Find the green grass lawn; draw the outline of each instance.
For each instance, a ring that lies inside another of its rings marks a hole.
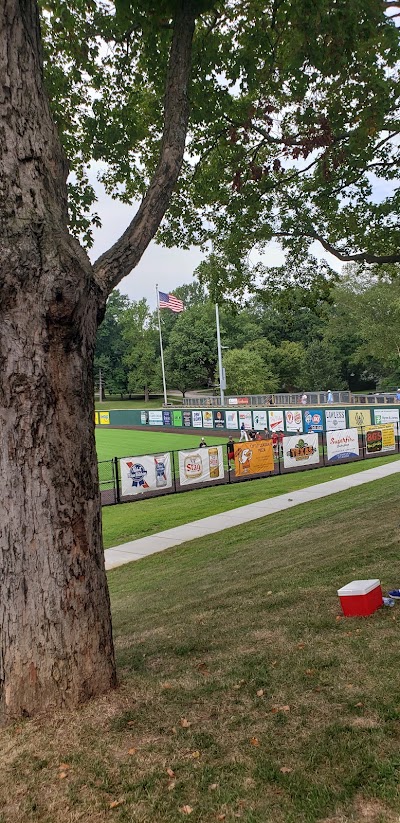
[[[140,430],[110,429],[104,428],[96,428],[96,447],[99,461],[109,460],[116,456],[123,457],[181,449],[198,447],[202,434],[194,435],[152,431],[148,430]],[[206,438],[212,440],[212,444],[227,443],[229,435],[223,434],[213,431]]]
[[[113,506],[103,507],[102,511],[104,548],[106,548],[187,523],[218,513],[281,494],[361,471],[399,459],[399,456],[391,456],[301,472],[223,486],[216,486],[188,492]]]
[[[0,732],[0,820],[4,823],[110,823],[181,823],[188,818],[194,823],[396,823],[400,814],[399,606],[381,609],[369,619],[342,619],[336,589],[355,578],[379,577],[385,589],[400,584],[399,549],[399,478],[394,476],[229,530],[215,538],[211,535],[113,571],[109,577],[120,688],[72,713],[59,712],[56,717],[22,721]]]

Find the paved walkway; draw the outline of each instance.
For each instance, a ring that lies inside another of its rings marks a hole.
[[[203,536],[216,533],[271,514],[289,509],[297,505],[315,500],[395,474],[400,472],[400,459],[395,462],[369,469],[344,477],[314,485],[306,488],[276,496],[176,527],[105,550],[105,561],[107,570],[111,569]]]

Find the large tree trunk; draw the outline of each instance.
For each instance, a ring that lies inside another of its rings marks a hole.
[[[99,308],[106,300],[94,283],[89,260],[67,231],[66,186],[67,169],[42,86],[37,12],[34,0],[0,0],[0,342],[0,472],[1,484],[0,507],[0,721],[64,705],[74,705],[113,686],[116,681],[108,594],[101,541],[101,528],[93,418],[93,354]]]
[[[166,87],[164,129],[157,170],[135,218],[122,237],[92,268],[86,254],[67,232],[67,167],[43,88],[39,28],[36,0],[0,0],[0,427],[2,438],[0,459],[0,722],[62,706],[75,705],[116,685],[109,602],[102,547],[100,507],[94,437],[93,362],[96,328],[104,313],[107,295],[138,261],[156,231],[166,209],[182,164],[188,118],[187,89],[197,0],[181,0],[175,19]]]

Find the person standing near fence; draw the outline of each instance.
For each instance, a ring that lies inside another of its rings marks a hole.
[[[243,441],[247,442],[248,440],[247,432],[246,431],[244,421],[241,425],[240,430],[240,442],[244,442]]]
[[[327,402],[328,404],[332,404],[334,402],[333,399],[333,395],[331,390],[328,390],[327,395]]]

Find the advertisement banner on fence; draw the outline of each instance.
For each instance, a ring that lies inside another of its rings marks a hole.
[[[328,462],[333,462],[344,459],[354,458],[359,456],[359,447],[358,432],[356,428],[352,428],[350,429],[345,429],[338,432],[327,432],[326,442],[327,446],[327,456]]]
[[[283,411],[277,410],[270,410],[268,414],[269,414],[269,428],[272,432],[275,431],[284,431]]]
[[[217,429],[224,429],[225,427],[225,416],[223,411],[217,410],[219,411],[214,411],[214,427]]]
[[[100,412],[99,414],[99,418],[100,424],[106,425],[110,424],[110,416],[109,412]]]
[[[248,405],[249,403],[249,398],[247,397],[232,397],[228,398],[228,404],[231,405]]]
[[[163,425],[166,426],[172,426],[172,415],[171,411],[167,410],[163,410],[162,414],[163,420]]]
[[[149,420],[148,411],[142,411],[141,410],[140,415],[141,424],[144,425],[148,424]]]
[[[283,456],[285,468],[298,468],[306,465],[319,464],[318,433],[310,433],[306,435],[299,435],[283,438]]]
[[[369,455],[387,451],[391,451],[395,449],[395,424],[389,423],[390,424],[377,425],[373,425],[365,427],[365,443],[366,453]]]
[[[162,410],[149,410],[148,416],[149,424],[151,425],[155,425],[162,426],[163,424],[163,414]]]
[[[96,411],[95,410],[94,417],[95,425],[99,425],[99,413]]]
[[[342,430],[346,429],[346,415],[345,410],[335,410],[331,409],[325,411],[326,427],[326,431],[337,430]]]
[[[266,440],[262,441],[257,441],[250,443],[234,444],[235,476],[240,477],[253,475],[274,471],[274,461],[272,440]]]
[[[371,413],[369,409],[352,409],[348,411],[349,419],[349,427],[357,427],[360,434],[362,429],[362,428],[371,425]]]
[[[228,410],[225,412],[226,420],[226,428],[231,430],[235,429],[235,430],[239,429],[238,418],[238,412],[236,411],[232,411]]]
[[[201,428],[202,426],[202,412],[199,410],[194,410],[193,412],[192,410],[193,427],[197,427]]]
[[[183,416],[183,426],[186,427],[191,427],[192,423],[192,418],[191,411],[183,411],[182,418]]]
[[[267,412],[264,410],[253,411],[253,425],[256,430],[262,430],[267,428]]]
[[[389,423],[399,423],[399,409],[375,409],[374,412],[374,423],[379,425]]]
[[[194,483],[199,483],[218,480],[224,478],[223,451],[223,446],[202,448],[187,451],[179,451],[178,455],[179,459],[179,479],[181,485],[188,485]]]
[[[239,429],[244,422],[245,429],[248,430],[252,429],[252,412],[250,411],[246,411],[243,410],[239,411]]]
[[[175,410],[172,412],[173,418],[173,425],[179,427],[183,426],[182,425],[182,411],[180,410]]]
[[[206,428],[213,428],[213,412],[210,410],[206,410],[208,411],[203,411],[202,415],[203,417],[203,427]]]
[[[140,494],[152,490],[160,490],[172,487],[172,478],[170,457],[169,453],[155,455],[143,455],[139,457],[129,457],[120,460],[121,491],[123,496],[128,496]]]
[[[285,411],[286,431],[297,432],[302,432],[303,428],[302,411],[298,409],[299,410],[289,410]]]
[[[304,412],[304,424],[305,432],[307,433],[311,431],[320,432],[324,431],[322,411],[310,409]]]

